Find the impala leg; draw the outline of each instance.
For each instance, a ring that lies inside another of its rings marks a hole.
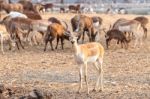
[[[85,32],[84,30],[82,37],[82,43],[83,45],[84,41]]]
[[[45,45],[44,50],[45,52],[47,47],[48,42],[47,38],[45,41]]]
[[[51,39],[49,40],[51,48],[52,51],[53,49],[54,51],[52,42],[55,38],[56,37],[51,37]]]
[[[93,91],[97,91],[96,90],[98,86],[100,77],[99,76],[99,67],[97,66],[97,62],[95,62],[94,65],[95,66],[97,71],[98,71],[98,77],[97,81],[95,85],[95,89],[94,87]]]
[[[64,49],[63,44],[64,46],[64,41],[63,43],[64,39],[65,38],[61,37],[61,43],[62,49]]]
[[[84,75],[86,84],[87,90],[88,95],[89,93],[89,89],[87,77],[87,63],[85,63],[85,67],[84,71],[85,69],[84,73],[86,73]]]
[[[82,88],[82,79],[83,69],[82,71],[83,67],[81,64],[79,74],[80,79],[80,83],[78,91],[79,94]]]
[[[19,37],[18,39],[20,44],[23,49],[24,49],[24,47]]]
[[[136,46],[138,41],[137,37],[135,40],[134,49]]]
[[[140,46],[142,46],[143,45],[142,40],[142,38],[140,38]]]
[[[124,41],[123,42],[125,49],[128,49],[128,43]]]
[[[100,66],[99,73],[99,77],[101,78],[100,83],[101,89],[98,91],[103,91],[103,68],[102,67],[103,61],[102,57],[101,59],[99,59]],[[99,89],[99,88],[98,87],[98,89]]]
[[[16,43],[18,50],[20,50],[19,45],[17,40]]]
[[[3,38],[1,34],[1,50],[4,55],[4,51],[3,48],[4,50],[3,45]]]
[[[57,49],[59,41],[59,37],[57,37],[57,43],[55,49]]]

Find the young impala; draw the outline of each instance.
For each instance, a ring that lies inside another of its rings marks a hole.
[[[73,36],[71,36],[70,39],[71,42],[73,43],[75,51],[75,59],[78,65],[80,65],[80,70],[79,74],[80,78],[80,86],[78,91],[79,93],[82,88],[82,74],[84,69],[84,76],[87,88],[87,91],[89,95],[89,91],[87,77],[87,64],[90,63],[94,63],[94,65],[96,68],[98,72],[98,76],[96,84],[94,90],[95,91],[97,90],[102,91],[103,89],[103,71],[102,66],[104,53],[104,49],[102,45],[101,44],[97,42],[93,42],[85,44],[78,45],[77,42],[77,37]],[[99,80],[100,80],[101,90],[99,88]],[[101,78],[101,81],[100,79]]]

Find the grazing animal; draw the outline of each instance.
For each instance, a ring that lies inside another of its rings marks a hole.
[[[139,16],[139,17],[134,18],[134,20],[139,21],[141,24],[144,30],[144,37],[147,38],[147,30],[146,26],[149,22],[148,18],[147,18],[143,16]]]
[[[135,20],[128,20],[124,19],[120,19],[116,21],[113,26],[113,29],[117,29],[124,33],[126,32],[130,33],[134,33],[133,34],[135,37],[135,41],[134,46],[135,48],[139,40],[140,45],[142,45],[143,35],[144,37],[144,31],[142,26],[141,23]]]
[[[24,12],[25,11],[31,11],[36,12],[33,5],[31,1],[21,0],[17,3],[19,3],[23,5]]]
[[[0,31],[0,38],[1,50],[4,55],[4,42],[7,42],[9,45],[9,50],[13,49],[12,48],[12,46],[14,46],[14,44],[11,39],[10,34],[7,33],[3,31]]]
[[[140,45],[142,45],[143,35],[144,37],[144,31],[142,26],[141,23],[135,20],[131,20],[126,22],[121,23],[118,27],[118,31],[119,30],[123,32],[133,33],[134,37],[135,35],[135,41],[134,46],[135,48],[139,40]]]
[[[49,24],[48,20],[32,20],[28,18],[23,18],[19,17],[13,18],[7,17],[3,19],[3,23],[5,24],[6,30],[9,31],[7,32],[11,34],[13,30],[12,29],[17,29],[15,28],[10,29],[12,28],[10,27],[13,27],[13,25],[17,25],[18,27],[19,28],[24,31],[26,31],[26,33],[24,33],[26,40],[29,41],[30,45],[32,45],[31,41],[33,41],[35,45],[36,43],[37,45],[36,38],[37,37],[35,37],[37,33],[38,32],[42,33],[46,32],[47,30],[47,28],[50,23]],[[45,34],[41,34],[43,35]]]
[[[41,12],[45,12],[44,6],[42,4],[38,3],[34,5],[34,8],[36,12],[40,13]]]
[[[53,47],[52,41],[56,38],[57,38],[57,43],[55,48],[56,50],[59,42],[59,39],[61,39],[61,45],[63,50],[64,41],[63,43],[64,39],[65,39],[69,40],[70,32],[66,30],[64,26],[60,24],[56,23],[53,23],[49,25],[47,29],[47,32],[45,38],[45,46],[44,51],[46,51],[46,49],[48,41],[49,41],[51,46],[51,50],[54,50]]]
[[[104,29],[103,27],[103,29],[101,28],[102,24],[103,21],[101,17],[94,16],[92,17],[91,17],[93,21],[94,35],[93,39],[95,39],[94,42],[96,40],[96,37],[94,36],[96,36],[99,37],[100,33],[100,31]],[[100,38],[97,39],[98,40]],[[97,35],[98,35],[98,36],[97,36]]]
[[[102,18],[95,16],[92,17],[93,23],[97,24],[95,25],[97,26],[101,25],[103,20],[102,19]]]
[[[5,26],[8,33],[12,33],[10,32],[12,25],[13,25],[17,24],[18,27],[23,30],[27,30],[28,32],[29,33],[31,21],[31,19],[26,18],[22,17],[18,17],[12,18],[11,16],[7,16],[2,20],[1,24],[2,22]]]
[[[13,11],[12,11],[6,16],[10,16],[12,18],[20,17],[24,18],[28,18],[26,15],[19,12]]]
[[[113,29],[118,29],[118,28],[121,24],[131,21],[124,18],[119,18],[121,19],[116,20],[113,25],[112,28]],[[111,29],[111,26],[110,27]]]
[[[78,15],[74,16],[71,20],[71,22],[73,31],[79,33],[77,35],[78,37],[77,42],[80,38],[82,34],[83,35],[82,38],[82,44],[84,40],[84,38],[85,33],[86,31],[89,38],[89,41],[95,41],[95,38],[98,33],[100,25],[101,25],[102,21],[102,19],[98,17],[91,17],[93,18],[83,15]]]
[[[76,5],[77,6],[73,5],[69,5],[68,7],[70,12],[75,11],[76,13],[80,13],[80,4]]]
[[[78,37],[77,42],[81,37],[82,35],[82,44],[84,40],[85,31],[87,31],[87,34],[89,38],[89,41],[92,41],[92,36],[95,36],[91,34],[95,34],[93,32],[93,22],[91,18],[83,15],[77,15],[71,19],[71,23],[72,25],[73,31],[79,33],[77,35]]]
[[[7,31],[10,35],[12,40],[15,42],[16,42],[17,47],[19,50],[19,45],[17,44],[20,44],[24,50],[24,46],[22,44],[22,40],[24,40],[24,38],[27,38],[29,34],[31,29],[30,28],[30,23],[31,23],[30,19],[26,18],[16,17],[17,18],[12,18],[9,16],[8,16],[4,18],[2,22],[5,26]],[[23,32],[23,31],[27,31],[28,32]]]
[[[66,22],[61,20],[58,20],[58,19],[54,17],[51,17],[47,20],[52,23],[57,23],[64,26],[65,28],[66,26],[66,30],[68,30],[68,26]]]
[[[19,43],[22,48],[23,49],[24,49],[24,45],[22,43],[23,39],[25,35],[24,36],[25,33],[19,28],[18,24],[12,23],[10,29],[10,36],[13,42],[15,42],[15,43],[17,46],[18,50],[20,50],[19,45]]]
[[[58,20],[58,19],[54,17],[51,17],[47,20],[52,23],[56,23],[61,24],[60,20]]]
[[[38,13],[36,13],[32,11],[24,11],[23,14],[24,14],[29,18],[35,20],[41,20],[42,18],[40,14]]]
[[[121,46],[123,49],[123,43],[125,46],[125,48],[128,48],[128,44],[130,41],[131,40],[127,40],[125,34],[122,32],[116,29],[111,29],[113,30],[110,30],[106,32],[104,31],[106,34],[105,33],[106,42],[107,50],[109,45],[110,45],[110,41],[113,39],[115,39],[119,41],[120,43],[121,41]]]
[[[65,13],[65,8],[64,7],[60,7],[60,13]]]
[[[124,18],[121,18],[119,19],[113,24],[112,29],[120,29],[118,28],[120,25],[121,24],[131,21]],[[122,31],[123,32],[126,34],[128,33],[128,38],[129,38],[133,37],[133,33],[132,32]],[[111,26],[110,27],[111,29]],[[118,41],[118,43],[119,43],[119,42]]]
[[[47,11],[49,10],[47,9],[51,9],[52,12],[53,10],[54,5],[51,3],[45,3],[47,4],[43,4],[43,6],[46,12]]]
[[[75,51],[75,59],[78,65],[80,65],[79,75],[80,79],[80,83],[78,92],[80,92],[82,88],[82,86],[83,80],[82,82],[83,71],[84,69],[84,78],[86,83],[87,89],[87,93],[89,94],[88,82],[87,75],[88,74],[87,71],[87,64],[90,63],[94,63],[94,65],[96,68],[98,72],[98,76],[96,84],[94,90],[102,91],[103,89],[103,69],[102,67],[104,54],[104,50],[103,46],[99,43],[98,42],[94,42],[78,45],[77,42],[77,38],[73,36],[71,36],[70,39],[71,42],[73,43]],[[101,89],[99,89],[99,81],[100,83]],[[97,64],[98,62],[98,66]]]
[[[21,12],[23,11],[23,6],[21,4],[17,3],[11,4],[1,3],[0,6],[0,10],[3,10],[7,12],[5,13],[8,13],[12,11],[16,11]]]

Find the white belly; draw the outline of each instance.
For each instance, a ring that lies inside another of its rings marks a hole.
[[[78,54],[76,55],[75,56],[76,62],[79,64],[83,64],[84,62],[91,63],[95,62],[98,58],[98,56],[93,56],[85,58],[83,54]]]
[[[96,61],[98,57],[96,56],[90,56],[92,57],[88,57],[87,60],[88,63],[92,63]]]
[[[83,64],[84,62],[84,55],[82,54],[77,54],[76,56],[75,54],[75,59],[78,64]]]

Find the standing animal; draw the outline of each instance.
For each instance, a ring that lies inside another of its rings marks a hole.
[[[52,23],[56,23],[61,24],[60,20],[58,20],[58,19],[54,17],[51,17],[47,20]]]
[[[102,24],[103,21],[102,18],[97,16],[92,16],[94,17],[91,17],[93,21],[93,24],[95,37],[92,37],[96,40],[94,41],[101,39],[99,38],[100,36],[100,31],[104,29],[101,28]],[[96,39],[96,37],[97,37],[97,38]]]
[[[71,19],[71,23],[72,25],[73,31],[79,33],[77,35],[78,37],[77,42],[81,37],[82,35],[82,44],[84,40],[85,31],[87,31],[87,34],[89,38],[89,41],[92,41],[92,37],[93,35],[91,34],[95,34],[93,32],[93,22],[91,18],[83,15],[77,15]]]
[[[25,35],[26,37],[26,34],[19,28],[18,24],[12,23],[11,24],[9,28],[10,28],[9,32],[10,30],[10,36],[13,42],[15,42],[15,43],[17,46],[18,50],[20,50],[19,45],[19,43],[22,48],[23,50],[24,48],[24,46],[22,42],[24,38]]]
[[[70,12],[75,11],[76,13],[80,13],[80,4],[76,5],[77,6],[73,5],[69,5],[68,7]]]
[[[57,23],[64,26],[66,29],[67,30],[68,30],[68,26],[66,22],[62,20],[60,20],[54,17],[51,17],[47,20],[52,23]]]
[[[120,21],[118,20],[114,23],[113,28],[113,29],[117,29],[124,33],[126,32],[130,33],[134,33],[133,34],[135,37],[135,41],[134,46],[135,48],[139,40],[140,45],[142,45],[143,35],[144,37],[144,31],[142,26],[141,23],[135,20],[132,20],[120,19]]]
[[[25,0],[20,0],[18,3],[22,4],[23,6],[24,11],[31,11],[36,12],[33,5],[31,1],[27,0],[29,1]]]
[[[10,16],[12,18],[20,17],[24,18],[28,18],[26,15],[19,12],[13,11],[12,11],[6,16]]]
[[[146,26],[149,22],[148,18],[147,18],[143,16],[139,16],[139,17],[134,18],[134,20],[139,21],[141,24],[144,30],[144,37],[147,38],[147,30]]]
[[[82,35],[82,44],[84,40],[84,37],[86,31],[89,38],[89,41],[95,41],[95,38],[98,33],[98,31],[96,31],[95,31],[98,26],[98,30],[99,30],[99,26],[100,28],[99,24],[100,26],[102,22],[102,19],[97,17],[91,17],[93,18],[83,15],[78,15],[74,16],[71,20],[71,22],[73,31],[79,33],[77,35],[78,37],[77,42],[79,40]]]
[[[21,29],[20,31],[22,30],[26,32],[22,34],[27,35],[24,37],[28,40],[26,41],[29,41],[30,45],[32,45],[31,41],[33,41],[35,45],[36,43],[37,45],[36,38],[37,37],[35,37],[37,33],[37,32],[44,33],[47,31],[47,28],[50,23],[49,24],[48,20],[32,20],[28,18],[20,18],[22,17],[11,18],[7,16],[8,17],[4,18],[2,23],[4,23],[7,31],[11,34],[13,29],[17,29],[16,28],[12,28],[14,24],[15,25],[20,29]]]
[[[64,41],[63,43],[64,39],[65,39],[69,40],[70,32],[66,30],[64,26],[60,24],[56,23],[53,23],[48,26],[47,31],[45,38],[45,46],[44,51],[46,51],[46,46],[47,48],[48,40],[50,42],[51,50],[54,50],[53,47],[52,41],[56,38],[57,38],[57,43],[55,48],[56,50],[59,42],[59,39],[61,39],[61,45],[63,50],[64,46],[63,48],[64,43]]]
[[[38,3],[34,5],[34,8],[37,13],[44,12],[45,12],[45,9],[43,5],[39,3]]]
[[[128,41],[124,33],[116,29],[111,29],[113,30],[110,30],[106,32],[104,30],[105,34],[106,42],[107,50],[109,45],[110,45],[110,41],[113,39],[115,39],[119,41],[120,43],[121,41],[121,46],[123,49],[123,43],[125,46],[125,48],[128,48],[128,44],[130,41],[129,39]]]
[[[43,6],[46,12],[47,11],[49,10],[47,9],[51,9],[52,12],[53,10],[54,5],[51,3],[45,3],[47,4],[43,4]]]
[[[42,18],[40,14],[38,13],[36,13],[32,11],[23,11],[23,15],[24,14],[29,18],[35,20],[41,20]]]
[[[80,83],[79,87],[78,92],[80,92],[82,88],[82,86],[83,80],[82,82],[83,71],[84,69],[84,77],[86,84],[87,88],[87,92],[89,95],[89,89],[88,84],[87,73],[88,75],[87,71],[87,67],[88,63],[93,63],[96,68],[96,69],[98,73],[98,75],[97,82],[96,82],[94,90],[102,91],[103,89],[103,66],[102,68],[104,54],[104,50],[103,46],[99,43],[98,42],[94,42],[78,45],[77,42],[77,38],[75,36],[71,36],[70,39],[71,42],[73,43],[75,51],[74,53],[75,55],[75,59],[77,63],[80,67],[79,74],[80,79]],[[100,82],[100,87],[99,85]],[[100,88],[101,85],[101,90]]]
[[[1,50],[4,55],[4,42],[7,42],[9,45],[9,50],[11,50],[14,45],[14,41],[13,43],[12,40],[10,36],[11,35],[3,31],[0,31],[0,38]]]
[[[60,13],[65,13],[65,8],[64,7],[60,7]]]
[[[0,10],[3,10],[7,12],[5,13],[8,13],[12,11],[24,12],[23,11],[23,6],[21,4],[17,3],[12,4],[0,3]]]

